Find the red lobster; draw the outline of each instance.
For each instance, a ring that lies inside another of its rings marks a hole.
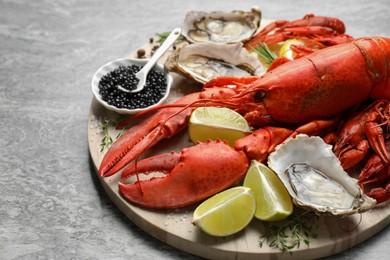
[[[334,152],[339,157],[341,164],[344,169],[349,169],[365,159],[371,150],[375,153],[367,161],[358,178],[358,183],[363,187],[368,184],[379,184],[384,181],[386,188],[378,187],[370,190],[367,195],[376,199],[378,203],[382,202],[390,198],[390,174],[388,166],[390,159],[389,153],[390,151],[390,142],[388,141],[389,133],[388,129],[390,122],[390,100],[377,100],[360,110],[354,113],[342,126],[337,134],[332,133],[325,137],[326,142],[330,143],[334,143]]]
[[[307,40],[311,46],[317,45],[317,47],[322,48],[326,46],[336,45],[341,43],[350,42],[353,38],[345,34],[345,26],[343,22],[336,18],[320,16],[316,16],[312,14],[307,14],[302,19],[294,20],[295,21],[279,20],[275,21],[269,24],[265,27],[249,41],[245,43],[245,47],[249,49],[252,47],[255,48],[260,42],[269,45],[282,42],[289,39],[298,38]]]
[[[335,123],[335,118],[343,112],[369,98],[390,98],[389,62],[390,58],[390,38],[362,38],[351,42],[329,47],[284,64],[268,72],[261,77],[236,78],[224,77],[217,78],[206,83],[202,92],[189,95],[168,106],[141,123],[127,130],[109,150],[103,159],[99,171],[103,177],[113,174],[138,157],[144,151],[150,148],[163,138],[168,138],[185,128],[192,110],[198,106],[225,106],[242,114],[252,126],[258,128],[253,134],[236,141],[234,150],[222,142],[214,142],[203,143],[184,150],[179,154],[172,153],[146,159],[125,170],[119,188],[122,195],[132,202],[151,208],[173,208],[192,204],[232,185],[243,177],[248,166],[248,158],[265,158],[275,145],[294,133],[314,133]],[[147,172],[161,169],[168,175],[132,184],[125,184],[125,178],[141,169]],[[213,166],[218,156],[237,158],[224,161],[226,168]],[[222,178],[226,173],[226,169],[233,169],[228,178]],[[293,126],[292,131],[278,126]],[[193,149],[203,151],[194,153]]]
[[[316,16],[312,14],[307,14],[301,19],[292,21],[280,20],[275,21],[269,24],[265,27],[249,41],[245,43],[245,47],[249,50],[259,47],[259,43],[267,45],[277,49],[280,48],[279,43],[291,39],[299,40],[290,45],[290,49],[295,53],[294,59],[310,54],[319,49],[322,49],[331,46],[352,41],[354,39],[345,33],[345,27],[343,22],[336,18],[320,16]],[[280,65],[289,61],[290,59],[283,55],[275,59],[269,67],[268,71]]]
[[[368,160],[360,174],[358,182],[364,190],[366,186],[371,186],[370,190],[366,194],[371,197],[376,199],[378,204],[390,199],[390,169],[389,164],[384,162],[377,154],[373,154]],[[390,151],[390,141],[386,139],[385,143],[386,149],[389,154]]]

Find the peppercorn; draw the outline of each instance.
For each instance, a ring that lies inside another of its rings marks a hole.
[[[141,68],[140,66],[132,65],[130,66],[120,66],[102,77],[99,83],[99,92],[103,100],[109,104],[119,108],[133,109],[140,108],[145,108],[157,103],[165,94],[167,90],[167,84],[165,76],[163,73],[152,69],[148,74],[145,86],[142,91],[135,93],[129,93],[119,90],[118,85],[125,89],[131,90],[135,89],[139,80],[134,76]]]
[[[146,53],[144,49],[138,49],[137,52],[137,56],[138,58],[142,58],[145,57],[145,53]]]

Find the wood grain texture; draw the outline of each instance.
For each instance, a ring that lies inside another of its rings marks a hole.
[[[135,206],[126,201],[118,192],[117,186],[120,176],[119,172],[115,175],[107,178],[98,177],[104,189],[114,203],[129,219],[146,232],[159,240],[192,254],[211,259],[289,259],[296,258],[311,259],[329,256],[347,249],[373,236],[390,223],[390,207],[389,203],[378,206],[372,211],[343,218],[328,216],[320,217],[315,228],[318,237],[312,240],[309,247],[303,245],[291,255],[287,253],[282,253],[277,249],[271,248],[266,245],[260,248],[258,244],[259,237],[269,230],[269,224],[255,219],[242,231],[237,234],[223,238],[212,237],[206,234],[191,224],[192,212],[198,204],[180,209],[174,210],[149,210]],[[88,140],[90,152],[96,171],[99,167],[105,152],[100,152],[100,142],[103,136],[96,123],[108,118],[118,123],[122,117],[105,109],[93,99],[90,107],[88,127]],[[179,151],[183,148],[191,145],[187,133],[185,132],[169,140],[165,140],[146,153],[145,156],[173,151]],[[177,75],[174,75],[174,82],[168,102],[173,101],[184,94],[199,90],[198,86]],[[111,126],[109,134],[115,137],[119,131]],[[141,47],[148,51],[151,47],[148,43]],[[136,49],[128,55],[134,57]],[[164,58],[159,62],[164,62]]]

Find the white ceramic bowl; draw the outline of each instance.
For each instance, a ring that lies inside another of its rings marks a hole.
[[[172,84],[173,80],[172,76],[168,74],[160,64],[156,64],[151,70],[156,70],[161,72],[165,74],[167,85],[167,90],[164,96],[160,100],[159,102],[148,107],[144,108],[131,109],[119,108],[109,104],[103,100],[99,92],[99,88],[98,88],[100,80],[102,77],[120,66],[127,66],[131,65],[144,66],[148,60],[146,59],[121,58],[113,61],[109,62],[98,69],[94,75],[91,84],[93,93],[98,102],[108,109],[116,112],[122,114],[134,114],[162,104],[167,98],[169,94],[170,88]]]

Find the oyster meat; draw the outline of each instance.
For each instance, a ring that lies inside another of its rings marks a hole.
[[[334,154],[332,150],[332,146],[325,143],[322,138],[300,134],[277,147],[274,152],[269,155],[268,161],[268,165],[279,177],[286,187],[296,206],[314,210],[317,214],[328,213],[341,216],[367,211],[377,205],[375,200],[365,195],[357,183],[357,180],[349,176],[342,168],[339,160]]]
[[[215,77],[220,76],[228,75],[230,76],[241,77],[253,75],[260,75],[264,74],[266,70],[257,57],[251,54],[243,47],[243,43],[239,42],[240,43],[229,44],[207,43],[196,43],[184,46],[171,53],[164,65],[167,70],[170,71],[176,72],[186,77],[194,80],[203,84]]]
[[[218,11],[209,13],[200,11],[192,11],[187,13],[184,21],[182,34],[188,41],[193,43],[198,42],[208,42],[227,43],[242,42],[250,39],[260,26],[261,12],[259,8],[255,7],[249,12],[242,11],[224,12]]]

